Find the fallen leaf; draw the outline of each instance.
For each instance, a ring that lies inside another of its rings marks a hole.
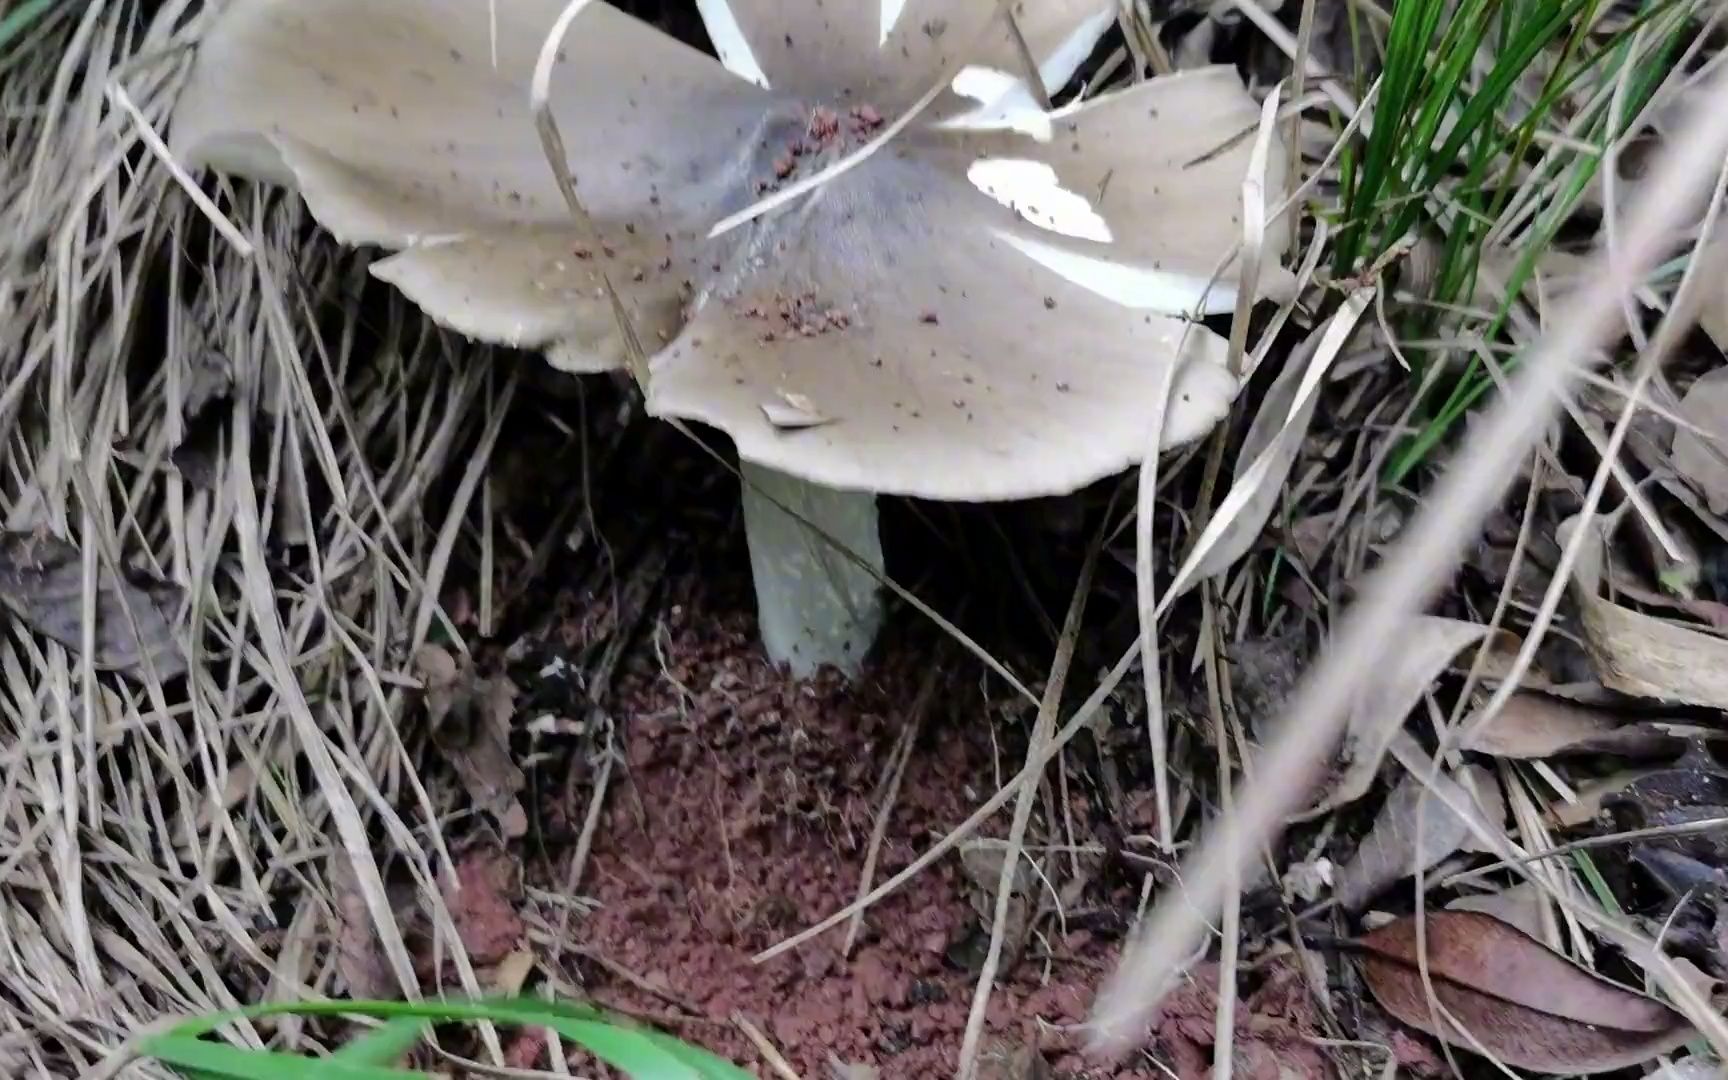
[[[339,846],[331,856],[328,884],[332,894],[337,969],[347,984],[349,996],[355,999],[394,998],[400,996],[400,989],[378,944],[378,936],[355,870],[346,853]]]
[[[165,680],[186,673],[186,660],[174,633],[174,622],[185,593],[179,586],[136,570],[127,570],[119,579],[98,561],[93,662],[98,669],[114,671],[143,682],[146,658],[158,677]],[[31,629],[63,645],[76,656],[83,652],[83,557],[80,548],[50,535],[28,532],[0,531],[0,596]]]
[[[1716,763],[1703,739],[1690,741],[1686,752],[1670,766],[1633,779],[1622,791],[1604,796],[1602,806],[1614,819],[1617,828],[1625,831],[1673,826],[1728,817],[1728,772]],[[1718,831],[1669,835],[1645,842],[1681,853],[1710,867],[1728,866],[1728,836]]]
[[[1281,714],[1293,694],[1312,651],[1309,647],[1306,627],[1297,622],[1280,635],[1246,639],[1230,646],[1227,659],[1230,665],[1232,691],[1238,713],[1250,732],[1266,732]]]
[[[1037,903],[1043,888],[1024,852],[1018,861],[1011,881],[1009,905],[1000,962],[1004,971],[1010,970],[1017,962],[1033,925],[1044,905]],[[987,935],[994,918],[997,892],[1006,848],[998,843],[980,843],[975,841],[962,844],[958,853],[967,881],[967,896]]]
[[[1625,723],[1609,711],[1540,693],[1517,690],[1487,725],[1478,726],[1475,715],[1465,721],[1460,748],[1505,758],[1538,759],[1564,753],[1616,753],[1645,757],[1676,749],[1680,744],[1674,737],[1645,725]]]
[[[1573,828],[1591,822],[1603,809],[1604,803],[1618,793],[1624,792],[1634,781],[1661,771],[1655,768],[1640,768],[1621,771],[1574,786],[1575,802],[1557,799],[1548,806],[1544,816],[1551,825],[1561,828]]]
[[[1476,805],[1482,823],[1497,831],[1504,822],[1505,804],[1494,776],[1483,766],[1467,766],[1463,771],[1467,784],[1443,774],[1430,779],[1435,791],[1422,798],[1429,785],[1408,772],[1395,788],[1352,858],[1337,874],[1334,896],[1345,910],[1357,910],[1390,884],[1415,874],[1416,868],[1429,869],[1457,850],[1480,850],[1470,825],[1439,796],[1442,788],[1461,803]],[[1418,810],[1421,802],[1427,803],[1418,844]]]
[[[1326,375],[1373,296],[1373,288],[1353,291],[1335,315],[1294,349],[1285,366],[1265,396],[1244,440],[1233,485],[1195,544],[1159,606],[1160,612],[1194,584],[1224,571],[1249,552],[1262,533],[1276,505],[1306,435]]]
[[[1684,426],[1677,426],[1672,444],[1671,463],[1673,470],[1701,495],[1714,514],[1728,513],[1728,446],[1723,440],[1728,437],[1728,365],[1711,370],[1697,378],[1683,395],[1677,412],[1680,417],[1713,439]]]
[[[1519,690],[1540,693],[1582,705],[1610,708],[1622,702],[1620,696],[1606,689],[1594,678],[1594,670],[1573,672],[1558,677],[1543,667],[1543,652],[1562,652],[1561,658],[1575,668],[1590,668],[1590,661],[1582,647],[1551,635],[1518,680]],[[1510,631],[1502,630],[1483,645],[1471,662],[1459,669],[1461,674],[1473,664],[1482,685],[1493,688],[1508,680],[1524,640]],[[1565,644],[1566,649],[1550,649],[1553,644]]]
[[[1620,606],[1601,597],[1603,529],[1593,528],[1580,545],[1573,584],[1579,603],[1585,641],[1604,686],[1631,696],[1719,709],[1728,708],[1728,640]],[[1560,524],[1558,532],[1564,542],[1576,528],[1580,519],[1575,516]]]
[[[1415,915],[1398,919],[1359,938],[1366,982],[1375,999],[1395,1018],[1461,1049],[1486,1051],[1505,1065],[1546,1073],[1593,1074],[1630,1066],[1675,1049],[1693,1036],[1694,1030],[1682,1016],[1659,1001],[1614,984],[1577,965],[1516,928],[1489,915],[1467,911],[1429,912],[1425,928],[1427,962],[1435,998],[1458,1023],[1448,1022],[1433,1010],[1418,968]]]
[[[415,669],[423,685],[429,723],[434,743],[450,762],[463,787],[476,806],[495,816],[506,839],[516,839],[527,833],[527,814],[518,797],[527,780],[512,756],[509,744],[515,712],[516,687],[504,676],[488,679],[476,678],[469,661],[459,662],[440,646],[426,644],[415,655]]]
[[[1707,1057],[1692,1055],[1680,1060],[1663,1065],[1646,1074],[1645,1080],[1721,1080],[1728,1074],[1728,1070],[1724,1070],[1722,1063]]]
[[[1418,615],[1407,622],[1401,636],[1402,646],[1394,651],[1385,669],[1361,691],[1352,707],[1346,731],[1343,756],[1347,764],[1320,805],[1300,815],[1301,820],[1315,817],[1358,799],[1369,790],[1394,735],[1401,729],[1407,716],[1436,679],[1464,649],[1482,640],[1490,627],[1438,616]]]
[[[1534,939],[1541,940],[1544,934],[1544,912],[1549,902],[1548,896],[1539,885],[1525,881],[1496,892],[1469,895],[1457,897],[1447,905],[1447,910],[1470,911],[1488,915],[1516,928]]]

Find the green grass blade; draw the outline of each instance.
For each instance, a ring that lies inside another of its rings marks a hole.
[[[331,1054],[331,1058],[353,1063],[385,1065],[400,1060],[420,1042],[428,1024],[422,1017],[398,1017],[352,1040]]]
[[[190,1074],[224,1080],[426,1080],[425,1073],[336,1060],[331,1058],[314,1058],[265,1050],[247,1049],[187,1036],[169,1034],[151,1039],[141,1049],[146,1055]]]
[[[26,0],[21,5],[0,19],[0,51],[4,50],[12,40],[24,33],[34,22],[51,9],[59,0]]]
[[[750,1074],[712,1053],[649,1028],[625,1027],[594,1020],[592,1011],[577,1006],[531,998],[521,998],[489,1003],[498,1010],[497,1017],[518,1024],[549,1027],[565,1037],[578,1042],[610,1064],[619,1064],[607,1053],[647,1051],[672,1060],[681,1071],[632,1073],[645,1077],[689,1076],[694,1080],[749,1080]],[[594,1041],[596,1031],[605,1036],[603,1045]]]
[[[168,1037],[181,1041],[171,1045],[184,1051],[183,1043],[195,1043],[200,1047],[222,1045],[198,1041],[197,1037],[237,1020],[282,1015],[321,1016],[366,1016],[393,1021],[412,1019],[442,1023],[487,1021],[512,1026],[538,1026],[548,1028],[637,1080],[750,1080],[750,1074],[719,1057],[660,1032],[606,1014],[588,1006],[529,998],[470,1002],[331,1001],[269,1004],[192,1018],[175,1028]],[[218,1074],[243,1080],[274,1080],[278,1074]],[[380,1067],[336,1058],[336,1066],[376,1069]],[[418,1077],[422,1074],[392,1070],[376,1075]],[[370,1076],[366,1073],[331,1073],[332,1079]],[[333,1059],[301,1059],[301,1069]],[[297,1077],[325,1076],[301,1071]],[[195,1067],[210,1068],[207,1063],[193,1062]]]

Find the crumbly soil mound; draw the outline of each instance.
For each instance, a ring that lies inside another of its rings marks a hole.
[[[712,1024],[690,1024],[683,1033],[741,1062],[759,1058],[731,1018],[737,1012],[756,1024],[804,1077],[825,1076],[831,1062],[874,1064],[893,1076],[942,1075],[956,1062],[974,978],[947,957],[976,921],[956,859],[946,858],[869,911],[850,959],[841,955],[844,928],[762,964],[751,956],[843,907],[856,896],[877,806],[876,788],[916,693],[918,656],[890,656],[891,669],[848,691],[829,679],[800,685],[771,670],[751,643],[748,617],[704,617],[684,609],[671,614],[667,671],[629,677],[620,689],[632,719],[624,736],[629,775],[608,800],[584,889],[603,905],[580,924],[580,943],[664,991],[662,997],[603,974],[593,992],[609,1003],[660,1016],[675,1001]],[[878,860],[876,881],[889,877],[958,823],[994,789],[988,733],[933,716],[910,760]],[[1071,944],[1056,939],[1047,978],[1029,962],[993,997],[992,1030],[1036,1039],[1037,1020],[1066,1025],[1078,1019],[1105,956],[1080,933]]]

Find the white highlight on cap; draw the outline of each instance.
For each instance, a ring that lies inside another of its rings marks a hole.
[[[887,40],[902,14],[908,0],[880,0],[880,36],[879,47],[886,44]]]
[[[1071,237],[1105,243],[1112,242],[1113,236],[1107,223],[1084,196],[1063,187],[1054,169],[1046,163],[1027,159],[991,158],[977,160],[968,168],[967,178],[979,189],[1029,222],[1043,229]]]
[[[696,5],[722,64],[729,71],[766,89],[770,88],[769,81],[759,65],[730,5],[729,0],[696,0]]]
[[[997,69],[968,64],[951,81],[952,92],[979,102],[979,107],[936,124],[937,128],[955,130],[1013,130],[1030,136],[1040,142],[1049,142],[1053,135],[1051,116],[1040,107],[1023,80]]]
[[[1207,291],[1208,279],[1196,275],[1163,271],[1103,259],[1066,250],[996,228],[993,235],[1041,265],[1074,284],[1125,307],[1175,316],[1208,315],[1234,311],[1237,285],[1228,279],[1219,280]]]

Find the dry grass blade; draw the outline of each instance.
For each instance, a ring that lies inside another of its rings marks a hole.
[[[1538,343],[1507,393],[1498,399],[1471,440],[1458,452],[1442,480],[1382,569],[1374,574],[1331,647],[1299,690],[1278,737],[1266,749],[1259,772],[1266,778],[1238,803],[1237,814],[1206,839],[1189,864],[1183,898],[1162,903],[1138,932],[1118,968],[1101,991],[1094,1016],[1093,1048],[1118,1054],[1137,1041],[1144,1022],[1203,933],[1205,914],[1217,910],[1232,869],[1230,852],[1250,852],[1271,835],[1314,783],[1320,756],[1339,729],[1352,696],[1384,660],[1404,644],[1396,629],[1406,613],[1432,596],[1461,549],[1550,418],[1576,358],[1587,356],[1615,325],[1619,298],[1630,293],[1673,243],[1679,221],[1715,174],[1728,147],[1728,83],[1718,74],[1703,107],[1691,110],[1683,134],[1667,145],[1630,220],[1618,260],[1595,253],[1587,281],[1570,299],[1551,333]]]
[[[1299,369],[1300,381],[1295,384],[1285,416],[1244,471],[1239,475],[1221,505],[1208,522],[1175,577],[1158,610],[1159,615],[1194,584],[1223,571],[1242,556],[1258,537],[1276,502],[1317,401],[1318,390],[1375,293],[1372,287],[1355,290],[1317,336],[1308,364]]]
[[[977,1067],[977,1058],[990,998],[1000,960],[1026,832],[1039,788],[1036,782],[1027,782],[1020,787],[995,889],[990,941],[971,1004],[962,1044],[957,1080],[973,1080]],[[1078,577],[1034,726],[1028,753],[1028,764],[1041,757],[1052,739],[1057,715],[1078,640],[1082,618],[1093,581],[1093,573],[1103,539],[1101,535],[1094,542]]]

